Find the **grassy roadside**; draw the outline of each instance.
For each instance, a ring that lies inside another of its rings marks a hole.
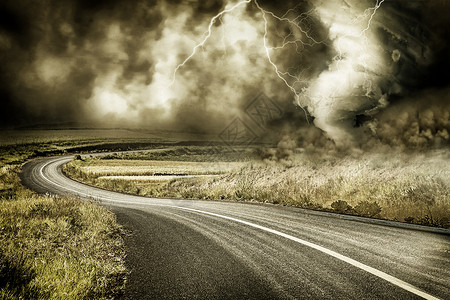
[[[0,170],[1,185],[0,214],[0,299],[108,299],[120,294],[124,287],[126,271],[124,261],[123,229],[116,223],[115,217],[112,213],[93,203],[87,203],[76,199],[45,196],[39,196],[24,188],[19,182],[18,176],[19,166],[3,166]]]
[[[123,292],[126,280],[125,255],[123,238],[125,231],[117,222],[113,213],[94,203],[89,203],[72,198],[63,198],[51,196],[40,196],[22,186],[18,174],[23,163],[27,160],[34,157],[64,153],[68,149],[82,145],[100,142],[96,140],[82,141],[76,140],[76,132],[71,140],[62,137],[55,141],[45,141],[41,143],[34,140],[25,139],[24,143],[0,145],[0,299],[111,299]]]
[[[37,195],[21,185],[18,175],[21,167],[27,160],[38,157],[74,153],[130,150],[144,148],[162,147],[179,143],[185,139],[204,143],[204,137],[192,134],[121,129],[40,129],[38,130],[8,130],[0,132],[0,299],[110,299],[122,293],[126,281],[125,257],[123,237],[124,233],[123,228],[117,223],[113,214],[102,207],[76,199]]]
[[[295,153],[280,161],[247,157],[239,168],[233,168],[216,177],[178,178],[164,181],[140,180],[137,171],[139,166],[153,167],[153,172],[158,172],[159,164],[151,162],[157,160],[167,160],[164,171],[173,164],[173,160],[180,160],[180,156],[173,152],[136,153],[131,155],[117,155],[103,159],[91,158],[71,162],[65,168],[66,173],[76,179],[104,188],[117,191],[148,196],[205,199],[221,199],[241,201],[255,201],[300,207],[418,224],[450,228],[450,167],[447,163],[450,157],[446,151],[437,151],[424,153],[369,153],[340,156],[336,154],[299,152]],[[109,175],[135,175],[135,179],[108,178]],[[191,151],[192,161],[199,161],[195,154],[203,150]],[[189,160],[189,155],[184,155],[183,160]],[[221,161],[227,160],[222,156]]]

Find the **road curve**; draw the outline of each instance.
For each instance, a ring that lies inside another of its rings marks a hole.
[[[374,224],[361,219],[284,207],[238,203],[148,198],[122,194],[91,187],[67,178],[61,171],[61,166],[73,158],[66,156],[34,160],[24,165],[21,175],[23,184],[38,192],[62,195],[76,195],[84,199],[96,199],[116,213],[118,220],[131,230],[132,234],[126,238],[127,254],[127,264],[131,271],[125,294],[126,299],[377,299],[448,299],[450,292],[450,230],[425,231],[416,226],[390,226],[395,223]]]

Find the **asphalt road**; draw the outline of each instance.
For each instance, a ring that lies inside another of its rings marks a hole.
[[[285,207],[239,203],[146,198],[107,191],[82,184],[65,177],[61,171],[62,164],[69,161],[72,157],[57,157],[34,160],[24,165],[21,177],[23,183],[38,192],[65,195],[77,195],[84,199],[96,199],[116,213],[118,220],[133,232],[126,238],[128,268],[131,270],[125,294],[125,299],[422,299],[450,299],[450,230],[428,231],[419,226],[400,225],[392,222],[368,222],[358,218]]]

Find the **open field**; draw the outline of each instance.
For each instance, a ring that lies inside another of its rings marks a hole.
[[[77,199],[37,195],[21,185],[18,175],[22,164],[30,158],[78,151],[84,147],[91,151],[104,151],[110,149],[122,149],[159,141],[152,135],[143,136],[139,132],[134,135],[130,131],[102,130],[21,130],[17,131],[2,131],[0,137],[0,299],[109,299],[123,293],[126,278],[125,257],[123,237],[125,233],[112,213],[94,203],[83,202]]]
[[[47,129],[34,130],[3,130],[0,134],[0,299],[96,299],[111,298],[122,293],[126,280],[125,257],[123,239],[125,233],[112,213],[94,203],[86,203],[76,199],[37,195],[21,185],[18,175],[21,167],[27,160],[44,156],[74,153],[116,151],[146,148],[159,148],[192,140],[196,143],[205,143],[206,136],[172,132],[154,132],[143,130],[109,129]]]
[[[145,130],[113,129],[33,129],[35,130],[4,130],[0,132],[0,166],[7,164],[21,164],[29,159],[41,156],[52,155],[59,155],[69,153],[97,152],[108,151],[120,151],[134,149],[147,149],[180,143],[208,143],[213,137],[205,135],[173,132],[157,132]]]
[[[88,174],[91,176],[116,176],[125,174],[128,176],[163,175],[190,175],[213,174],[220,174],[229,172],[236,168],[240,167],[241,163],[231,162],[199,162],[177,161],[166,161],[144,160],[108,160],[106,164],[104,160],[91,160],[93,161],[85,166],[81,166],[81,171]]]
[[[251,160],[256,159],[253,151],[249,149],[243,149],[236,151],[223,149],[219,152],[211,151],[211,147],[191,146],[176,146],[170,148],[132,153],[119,153],[98,157],[91,157],[75,160],[64,167],[65,173],[78,180],[107,189],[146,196],[162,196],[196,198],[196,196],[189,197],[185,194],[175,194],[167,193],[166,185],[175,182],[202,182],[240,169]]]
[[[150,153],[143,152],[130,155],[117,155],[106,159],[90,158],[71,162],[64,170],[76,179],[104,188],[135,194],[149,196],[247,201],[254,201],[286,205],[407,222],[432,226],[449,227],[450,205],[450,167],[447,162],[450,158],[445,150],[422,153],[372,153],[345,155],[321,153],[314,153],[298,151],[282,162],[259,159],[246,152],[247,158],[232,164],[232,168],[219,168],[220,164],[211,156],[210,168],[203,162],[188,163],[189,155],[182,162],[175,160],[180,156],[170,155],[175,150],[163,150]],[[172,178],[165,180],[146,180],[137,177],[158,174],[180,174],[220,174],[212,177]],[[107,176],[136,176],[134,177],[109,177]],[[165,161],[155,161],[158,156]],[[209,169],[215,165],[219,170]],[[199,159],[193,155],[192,160]],[[221,159],[226,159],[223,153]]]
[[[27,144],[48,143],[65,145],[76,144],[77,146],[113,142],[135,142],[139,141],[156,143],[161,142],[167,143],[183,141],[210,141],[215,137],[198,134],[181,132],[173,132],[157,131],[134,129],[122,129],[35,129],[13,130],[3,130],[0,134],[0,146],[10,145]]]
[[[100,157],[80,157],[65,166],[66,173],[78,180],[107,189],[148,196],[261,202],[293,206],[449,228],[450,204],[450,154],[445,150],[422,153],[364,153],[344,154],[297,150],[278,161],[264,156],[254,148],[228,150],[219,146],[209,147],[202,137],[195,137],[193,144],[174,135],[169,142],[165,142],[165,133],[159,136],[139,131],[135,135],[130,131],[62,130],[19,132],[15,139],[13,133],[3,133],[0,145],[0,294],[4,299],[29,298],[69,299],[88,298],[108,298],[118,294],[123,290],[126,272],[124,265],[123,230],[116,222],[114,215],[97,205],[72,199],[36,195],[22,186],[17,175],[22,164],[30,158],[68,153],[83,153],[147,148],[154,150],[128,153],[115,153]]]

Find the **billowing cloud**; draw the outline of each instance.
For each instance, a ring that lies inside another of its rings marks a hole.
[[[434,89],[422,91],[418,94],[406,97],[399,102],[391,105],[390,108],[381,112],[371,121],[366,124],[373,135],[373,137],[369,144],[378,143],[403,149],[408,148],[425,148],[446,146],[450,145],[450,90],[449,88],[441,90]]]
[[[448,43],[450,25],[446,15],[450,6],[439,0],[426,2],[377,0],[289,1],[174,1],[153,0],[117,1],[58,1],[32,2],[21,0],[0,4],[0,95],[2,103],[1,124],[5,126],[71,122],[118,126],[132,126],[218,132],[235,117],[241,117],[248,102],[260,92],[264,92],[289,114],[302,108],[318,129],[297,129],[292,131],[307,136],[324,135],[340,147],[352,147],[370,143],[402,144],[412,148],[421,145],[448,145],[448,77],[443,74],[450,66]],[[222,11],[239,4],[235,9],[222,15],[212,24],[210,35],[183,66],[177,68],[206,36],[211,19]]]

